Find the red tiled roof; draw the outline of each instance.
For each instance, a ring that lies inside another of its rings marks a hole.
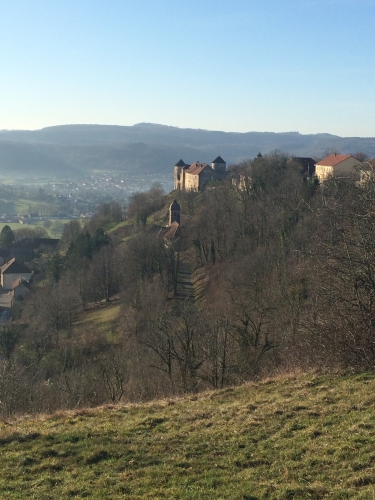
[[[173,239],[175,236],[180,226],[178,222],[174,221],[168,226],[167,227],[168,231],[164,234],[164,238]]]
[[[192,175],[198,175],[209,165],[205,163],[196,162],[192,164],[186,172]]]
[[[353,157],[350,155],[331,155],[327,157],[316,163],[316,165],[327,166],[334,166],[351,157]]]

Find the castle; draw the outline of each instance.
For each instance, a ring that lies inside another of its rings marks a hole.
[[[212,162],[211,166],[205,163],[196,162],[191,165],[186,164],[182,159],[178,161],[174,168],[174,189],[180,191],[180,190],[193,191],[203,191],[209,182],[216,181],[222,181],[227,177],[228,173],[226,167],[226,162],[219,156]]]

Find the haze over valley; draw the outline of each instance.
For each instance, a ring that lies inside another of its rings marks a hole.
[[[66,125],[49,127],[34,131],[26,130],[1,130],[0,135],[0,181],[11,182],[16,179],[39,181],[65,179],[77,181],[79,190],[98,189],[98,180],[105,179],[99,189],[110,192],[113,196],[128,197],[134,192],[149,189],[153,182],[161,182],[167,192],[173,188],[173,166],[182,157],[187,164],[196,161],[210,162],[219,154],[225,159],[228,165],[236,164],[246,159],[255,157],[258,153],[267,154],[275,150],[279,150],[293,156],[307,156],[319,159],[324,156],[326,150],[354,153],[360,151],[371,157],[375,156],[375,138],[341,137],[325,133],[304,135],[297,132],[276,133],[270,132],[253,132],[241,133],[182,128],[146,123],[142,123],[131,126],[99,125]]]

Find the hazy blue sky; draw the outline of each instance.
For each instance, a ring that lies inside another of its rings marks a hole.
[[[35,129],[57,124],[88,123],[128,125],[141,122],[150,122],[184,127],[231,131],[298,131],[302,133],[327,132],[344,136],[375,136],[375,0],[27,0],[0,0],[0,129]]]

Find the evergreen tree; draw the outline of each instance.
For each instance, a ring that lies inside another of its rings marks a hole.
[[[47,266],[47,271],[49,276],[54,283],[57,283],[60,279],[63,271],[64,265],[64,261],[62,256],[57,252],[50,259]]]
[[[5,225],[1,231],[0,236],[0,247],[6,247],[13,243],[15,241],[15,237],[14,233],[10,227],[11,226]]]
[[[107,235],[102,228],[98,228],[95,233],[92,239],[92,243],[93,251],[96,252],[103,246],[105,246],[109,244],[110,243],[110,239]]]

